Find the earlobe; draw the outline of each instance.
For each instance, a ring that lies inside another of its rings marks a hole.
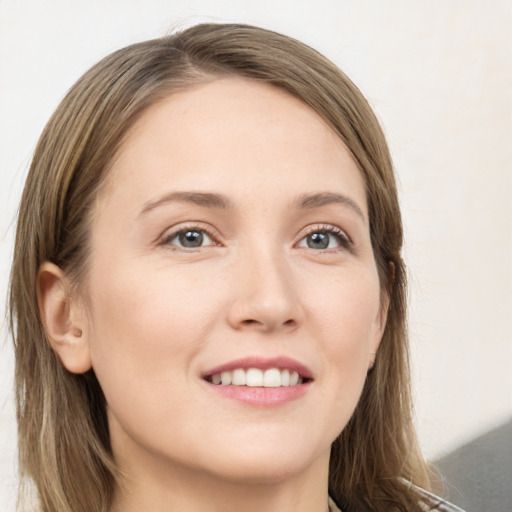
[[[374,344],[370,353],[370,358],[368,366],[369,371],[374,366],[377,353],[384,334],[387,323],[388,315],[395,276],[395,267],[394,263],[390,261],[389,266],[388,284],[385,291],[383,291],[379,310],[376,320],[376,335]]]
[[[379,335],[381,339],[383,335],[386,327],[387,322],[390,303],[390,295],[387,291],[381,300],[381,305],[378,317],[378,323]]]
[[[375,363],[378,350],[383,337],[387,321],[387,315],[389,304],[388,298],[387,294],[382,303],[375,322],[375,336],[368,363],[368,370],[372,369]]]
[[[387,285],[385,290],[381,299],[381,306],[379,314],[379,319],[380,337],[382,337],[384,333],[387,322],[391,299],[393,292],[394,285],[395,281],[395,266],[393,262],[389,261],[388,263],[389,267]]]
[[[368,366],[368,370],[371,370],[373,367],[375,363],[376,357],[376,352],[372,352],[374,351],[370,352],[370,358]]]
[[[72,297],[68,280],[63,271],[57,266],[46,261],[39,269],[37,281],[37,293],[40,316],[46,336],[51,346],[67,370],[73,373],[83,373],[91,369],[91,359],[87,337],[83,306],[79,303],[78,299]]]

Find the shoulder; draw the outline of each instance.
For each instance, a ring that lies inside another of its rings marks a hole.
[[[431,511],[442,512],[465,512],[458,507],[435,495],[421,488],[414,486],[423,499],[424,511],[427,512]]]
[[[421,501],[420,505],[422,512],[464,512],[462,509],[435,495],[425,490],[410,483],[407,484],[414,489],[421,497]],[[329,512],[342,512],[342,511],[329,495]]]

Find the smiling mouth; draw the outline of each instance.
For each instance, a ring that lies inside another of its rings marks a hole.
[[[229,371],[224,371],[204,377],[206,381],[215,385],[226,386],[242,386],[253,387],[274,388],[294,386],[304,384],[312,380],[299,374],[297,371],[288,369],[270,368],[263,370],[256,368],[239,368]]]

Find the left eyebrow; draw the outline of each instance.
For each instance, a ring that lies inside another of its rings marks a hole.
[[[224,209],[231,209],[232,205],[228,198],[220,194],[201,192],[171,192],[153,201],[149,201],[145,203],[140,212],[139,216],[144,214],[154,209],[159,206],[170,203],[177,202],[193,204],[207,208]]]
[[[365,216],[362,210],[355,201],[345,195],[327,192],[321,192],[323,193],[305,194],[298,198],[295,203],[296,207],[300,209],[306,209],[315,208],[331,204],[341,204],[350,207],[362,220],[366,222]]]

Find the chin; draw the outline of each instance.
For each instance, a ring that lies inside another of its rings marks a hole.
[[[318,450],[318,453],[313,452],[307,442],[304,441],[294,446],[283,446],[278,443],[266,446],[256,443],[250,446],[246,446],[218,460],[218,455],[209,459],[210,463],[214,460],[214,464],[210,471],[220,477],[233,482],[259,484],[277,484],[305,472],[310,467],[323,462],[328,463],[330,451],[330,444],[325,450]]]
[[[220,477],[231,482],[240,484],[267,485],[278,484],[302,473],[306,468],[308,464],[287,464],[280,461],[271,462],[259,460],[246,460],[238,464],[230,464],[229,467],[215,468],[215,477]]]

